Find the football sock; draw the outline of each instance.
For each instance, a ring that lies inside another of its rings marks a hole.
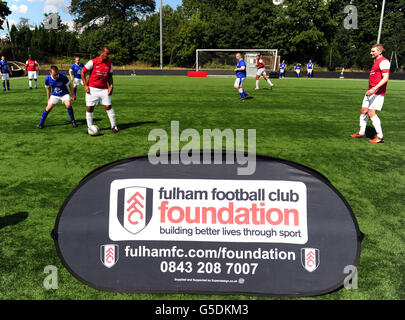
[[[259,89],[259,80],[256,80],[256,88]]]
[[[114,109],[112,108],[108,110],[106,110],[106,111],[110,121],[111,127],[112,128],[116,126],[116,122]]]
[[[381,126],[381,122],[378,116],[376,115],[371,118],[374,127],[377,133],[378,138],[382,139],[383,137],[382,129]]]
[[[90,128],[93,124],[93,112],[86,112],[86,120],[88,128]]]
[[[10,83],[8,79],[7,82],[7,89],[10,90]]]
[[[37,88],[37,79],[35,79],[35,88]]]
[[[44,123],[49,113],[48,111],[44,110],[40,121],[39,123],[42,124]]]
[[[267,82],[270,86],[273,86],[272,81],[271,83],[270,79],[268,79]]]
[[[5,81],[2,81],[2,84],[5,92],[6,89],[6,86]]]
[[[244,99],[245,98],[243,92],[241,92],[239,93],[242,99]]]
[[[75,120],[74,115],[73,107],[69,108],[67,108],[67,111],[69,115],[70,119],[70,121],[74,121]]]
[[[32,88],[32,80],[29,80],[29,87]]]
[[[369,120],[369,117],[367,113],[365,114],[361,114],[360,117],[360,129],[359,133],[360,135],[364,135],[365,133],[366,128],[368,120]]]
[[[242,93],[243,93],[243,95],[247,96],[248,95],[246,91],[244,89]]]
[[[73,90],[75,95],[76,95],[77,89],[77,87],[74,87]]]

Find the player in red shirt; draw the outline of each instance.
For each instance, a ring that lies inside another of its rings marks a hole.
[[[366,136],[365,132],[368,120],[371,119],[377,134],[372,140],[368,141],[372,143],[384,143],[384,138],[379,117],[377,116],[376,111],[381,111],[384,101],[387,85],[389,80],[390,66],[390,61],[383,56],[383,45],[377,44],[371,48],[371,57],[375,60],[371,70],[369,78],[369,88],[365,95],[361,109],[360,122],[360,130],[350,136],[354,138],[361,138]]]
[[[34,78],[35,82],[35,89],[37,89],[37,72],[39,72],[39,66],[38,62],[34,59],[33,60],[31,54],[30,56],[29,54],[28,59],[26,62],[26,71],[28,75],[30,89],[32,89],[32,81]]]
[[[260,54],[258,54],[256,58],[257,64],[256,86],[255,90],[259,90],[259,80],[261,76],[266,80],[269,85],[271,89],[275,86],[274,85],[270,80],[267,75],[264,62],[262,59]]]
[[[89,129],[93,124],[93,114],[95,106],[99,103],[103,104],[110,121],[112,132],[117,134],[118,130],[116,123],[114,110],[111,104],[111,96],[113,92],[113,73],[112,64],[109,59],[110,51],[108,47],[105,46],[100,49],[100,56],[89,61],[87,63],[82,69],[81,76],[86,94],[86,104],[87,108],[86,113],[86,119]],[[90,73],[89,78],[87,82],[87,73]]]

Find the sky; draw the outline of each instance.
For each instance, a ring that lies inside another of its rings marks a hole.
[[[74,17],[69,14],[68,7],[70,4],[70,0],[5,0],[12,13],[7,18],[11,27],[12,24],[17,24],[21,18],[28,18],[30,25],[39,25],[43,20],[45,12],[58,12],[64,22],[72,26]],[[162,0],[163,5],[169,5],[175,8],[181,4],[182,0]],[[4,30],[0,30],[0,36],[4,35],[7,33],[5,24],[4,27],[3,25]],[[156,0],[156,8],[158,11],[160,4],[160,0]]]

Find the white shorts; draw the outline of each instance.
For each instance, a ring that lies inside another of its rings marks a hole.
[[[235,88],[242,88],[243,80],[245,80],[245,78],[236,78],[234,85]]]
[[[296,70],[296,73],[299,74],[300,74],[300,70]]]
[[[70,101],[70,98],[69,94],[67,94],[63,96],[59,96],[51,95],[49,99],[48,104],[52,104],[54,105],[58,103],[59,102]]]
[[[284,69],[280,69],[280,73],[284,73]]]
[[[37,72],[35,71],[28,71],[28,78],[29,80],[36,79],[37,79]]]
[[[2,82],[3,81],[6,81],[7,80],[8,82],[9,78],[9,73],[3,73],[1,77]]]
[[[308,69],[307,71],[308,73],[312,73],[313,70],[312,69]]]
[[[89,87],[90,91],[90,93],[86,93],[86,106],[96,106],[99,102],[103,105],[106,106],[110,106],[111,104],[111,96],[108,95],[108,89],[101,89],[97,88]]]
[[[374,95],[369,96],[365,95],[364,100],[363,98],[362,108],[369,108],[367,109],[381,111],[383,106],[384,100],[384,96],[374,94]]]
[[[264,73],[266,76],[266,72],[265,68],[262,68],[257,70],[257,75],[259,76],[263,76]]]
[[[78,86],[79,84],[83,85],[83,81],[82,80],[78,78],[74,78],[73,80],[73,84],[74,86]]]

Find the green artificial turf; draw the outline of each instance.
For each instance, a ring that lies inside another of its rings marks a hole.
[[[112,98],[120,133],[111,134],[107,115],[101,106],[96,107],[94,118],[103,135],[98,137],[91,137],[83,133],[86,129],[83,87],[79,87],[78,100],[72,102],[79,128],[72,128],[65,107],[59,103],[48,117],[45,128],[39,131],[36,127],[46,103],[46,95],[43,87],[44,77],[40,77],[38,90],[28,90],[28,79],[11,79],[12,92],[0,93],[1,138],[0,158],[0,299],[275,299],[260,297],[178,294],[121,294],[98,291],[83,284],[72,276],[61,264],[50,236],[60,206],[72,190],[87,173],[102,165],[123,158],[146,154],[154,142],[148,141],[148,133],[156,127],[170,131],[170,121],[179,120],[181,129],[194,128],[202,134],[202,129],[256,129],[257,141],[257,153],[291,160],[313,168],[325,175],[349,202],[357,218],[361,231],[365,234],[358,270],[358,289],[343,289],[333,293],[308,299],[404,299],[405,205],[405,117],[403,97],[405,82],[390,81],[383,111],[379,113],[387,143],[374,145],[365,139],[353,139],[348,136],[358,130],[360,106],[367,87],[367,80],[331,79],[274,79],[275,89],[269,91],[267,83],[260,79],[262,90],[254,91],[255,79],[246,79],[244,86],[254,98],[239,103],[239,95],[233,87],[234,78],[194,78],[167,76],[138,76],[134,77],[116,76],[114,93]],[[58,290],[46,290],[42,284],[46,276],[44,269],[48,264],[58,267]]]

